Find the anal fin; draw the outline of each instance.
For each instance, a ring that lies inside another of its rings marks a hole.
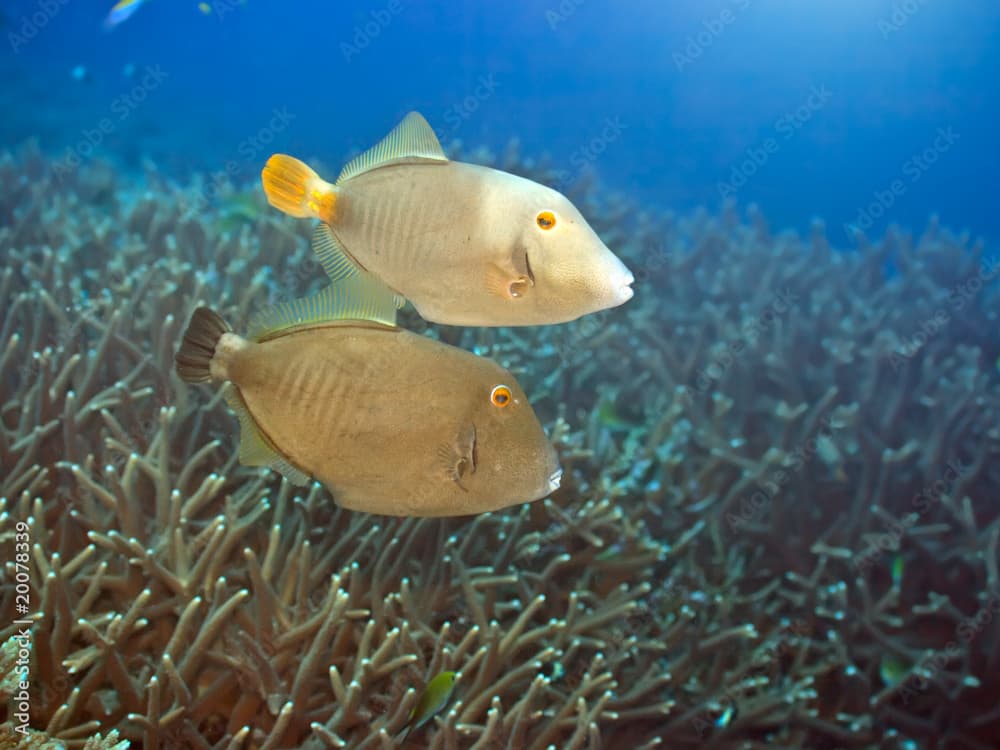
[[[231,384],[226,384],[223,397],[239,419],[240,427],[239,461],[244,466],[263,466],[281,474],[292,484],[298,486],[308,485],[312,478],[293,465],[273,447],[260,431],[237,388]]]
[[[376,284],[375,277],[368,272],[342,245],[329,225],[321,222],[315,226],[312,236],[311,245],[316,259],[332,282],[338,282],[358,276],[367,276]],[[389,289],[392,293],[395,306],[398,310],[405,305],[406,298]]]
[[[336,282],[356,275],[361,272],[362,268],[356,260],[348,254],[328,225],[321,222],[314,229],[311,240],[311,246],[316,259],[332,282]]]

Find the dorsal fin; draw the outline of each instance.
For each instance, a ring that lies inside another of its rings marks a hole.
[[[411,111],[383,140],[345,165],[336,182],[337,186],[356,176],[378,168],[395,164],[430,162],[448,163],[448,160],[433,130],[421,114]]]
[[[309,296],[265,308],[252,316],[249,326],[248,338],[259,342],[272,337],[277,333],[294,328],[317,323],[336,320],[356,320],[371,321],[390,326],[396,326],[396,303],[394,295],[389,289],[366,273],[361,272],[334,283]]]

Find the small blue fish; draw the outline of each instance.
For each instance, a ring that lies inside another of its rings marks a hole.
[[[714,725],[718,728],[723,728],[727,727],[736,714],[736,709],[735,704],[727,700],[728,705],[716,720]]]
[[[106,30],[110,30],[118,26],[132,16],[147,0],[120,0],[111,9],[103,24]]]

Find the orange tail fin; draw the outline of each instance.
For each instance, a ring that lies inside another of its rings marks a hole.
[[[328,224],[332,224],[336,217],[337,190],[334,185],[323,180],[316,172],[303,162],[293,157],[282,154],[274,154],[268,160],[261,175],[263,185],[269,204],[289,215],[300,218],[316,218]]]

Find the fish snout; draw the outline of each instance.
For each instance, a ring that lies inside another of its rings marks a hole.
[[[612,255],[613,261],[605,273],[606,285],[606,294],[605,299],[607,308],[619,306],[632,298],[634,294],[633,284],[635,280],[633,273],[617,257]]]
[[[631,287],[635,280],[633,274],[623,266],[625,273],[617,279],[613,281],[613,288],[618,300],[614,305],[619,305],[631,299],[634,295],[634,289]]]
[[[542,495],[543,497],[554,492],[560,487],[563,471],[559,460],[559,456],[551,442],[547,447],[545,464],[544,468],[546,472],[545,477],[545,487]]]

